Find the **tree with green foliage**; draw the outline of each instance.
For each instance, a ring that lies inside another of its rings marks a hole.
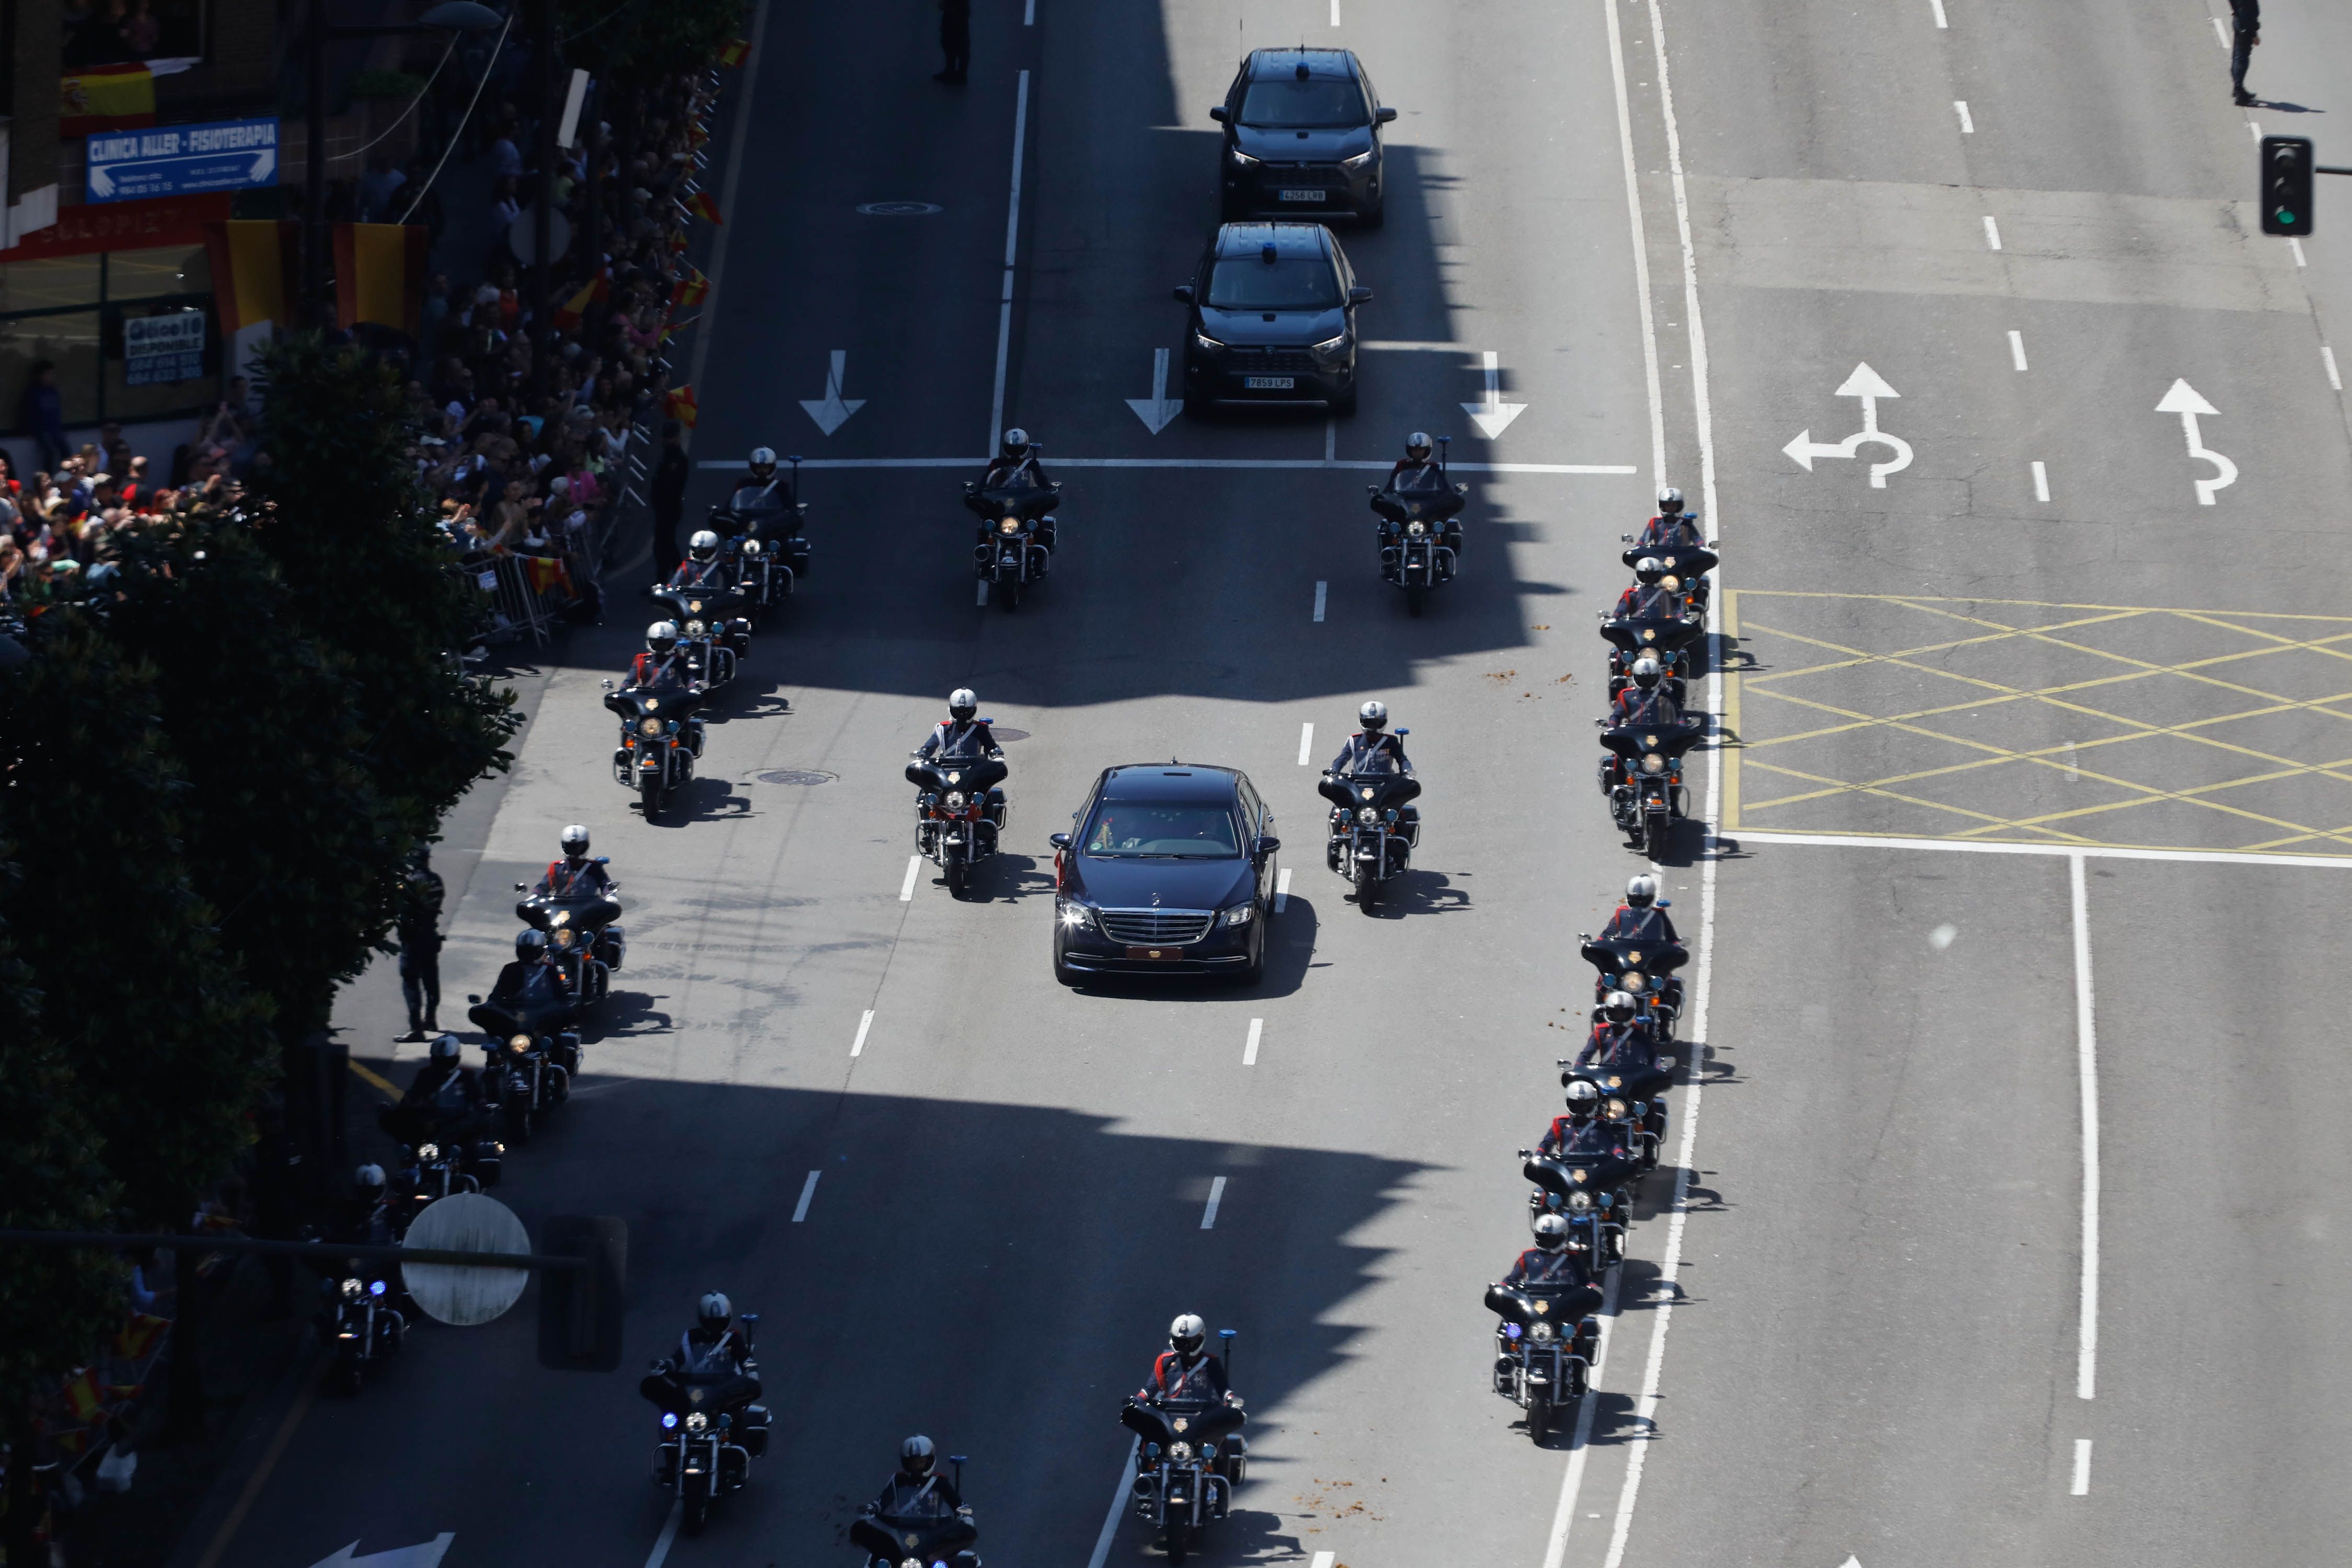
[[[745,26],[745,6],[738,0],[559,0],[564,61],[598,74],[641,84],[669,75],[709,68],[719,50]]]

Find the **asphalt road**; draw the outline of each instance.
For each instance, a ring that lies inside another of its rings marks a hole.
[[[1090,1568],[1158,1557],[1132,1523],[1094,1556],[1128,1444],[1114,1414],[1180,1310],[1238,1330],[1255,1466],[1206,1562],[1867,1563],[2319,1562],[2345,1534],[2341,1226],[2342,936],[2312,914],[2345,855],[2340,507],[2352,447],[2321,348],[2352,300],[2321,229],[2303,259],[2252,233],[2252,144],[2200,5],[1663,5],[1631,1],[1438,11],[1387,1],[978,9],[971,86],[933,84],[932,13],[781,9],[771,1],[705,366],[696,458],[718,465],[759,442],[805,454],[818,567],[726,697],[685,810],[647,826],[611,779],[596,682],[635,646],[625,615],[532,675],[519,766],[452,826],[451,997],[486,986],[511,940],[510,891],[583,819],[623,883],[632,946],[574,1099],[500,1193],[520,1214],[614,1213],[631,1226],[631,1362],[661,1352],[710,1286],[761,1312],[776,1446],[702,1538],[667,1544],[635,1378],[541,1371],[526,1311],[480,1331],[428,1330],[363,1398],[306,1404],[221,1561],[274,1568],[451,1536],[446,1564],[850,1562],[841,1532],[909,1429],[962,1454],[992,1561]],[[1588,988],[1573,946],[1636,868],[1591,794],[1590,742],[1619,535],[1644,516],[1660,455],[1727,541],[1725,752],[1720,834],[1688,833],[1664,870],[1687,934],[1715,901],[1706,1058],[1637,1225],[1589,1426],[1535,1447],[1487,1387],[1483,1287],[1524,1243],[1515,1151],[1542,1128]],[[1129,409],[1182,328],[1170,298],[1214,216],[1210,122],[1239,48],[1304,39],[1360,49],[1396,121],[1388,227],[1341,238],[1373,300],[1361,414],[1145,425]],[[1245,768],[1282,816],[1291,887],[1263,985],[1244,992],[1055,986],[1046,969],[1053,832],[1102,765],[1166,756]],[[1422,866],[1371,919],[1319,865],[1315,773],[1368,695],[1388,700],[1428,784]],[[1010,844],[963,903],[918,875],[900,762],[961,683],[1013,741]],[[1057,571],[1014,616],[975,606],[955,489],[1003,398],[1068,481]],[[1415,621],[1376,576],[1360,485],[1412,426],[1448,435],[1475,489],[1465,574]],[[2258,89],[2352,113],[2324,7],[2275,0]],[[404,1082],[395,988],[384,972],[354,987],[341,1018],[361,1055]],[[1472,426],[1488,351],[1520,416],[1493,441]],[[856,413],[827,436],[796,405],[824,395],[835,353]],[[2175,380],[2204,399],[2199,439],[2236,470],[2188,453]],[[2099,1130],[2086,1227],[2085,1087]]]

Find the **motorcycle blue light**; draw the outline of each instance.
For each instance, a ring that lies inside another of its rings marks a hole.
[[[665,1429],[674,1428],[677,1424],[678,1418],[675,1413],[665,1412],[662,1416],[662,1425]]]
[[[1507,1339],[1516,1340],[1521,1336],[1522,1327],[1515,1322],[1505,1326],[1504,1332]]]
[[[370,1294],[380,1297],[385,1293],[386,1281],[380,1279],[370,1282]]]

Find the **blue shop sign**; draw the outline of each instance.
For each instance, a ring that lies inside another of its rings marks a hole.
[[[278,183],[279,121],[271,117],[97,133],[87,137],[87,201],[93,204],[189,195],[273,185]]]

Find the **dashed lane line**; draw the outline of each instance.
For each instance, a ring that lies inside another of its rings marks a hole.
[[[1244,1066],[1253,1066],[1256,1064],[1265,1020],[1261,1018],[1252,1018],[1250,1025],[1243,1059]]]
[[[1213,1179],[1200,1228],[1205,1231],[1213,1229],[1228,1180],[1223,1176],[1218,1176]]]
[[[811,1205],[822,1172],[818,1170],[812,1170],[808,1173],[792,1217],[792,1223],[797,1224],[804,1222]]]

